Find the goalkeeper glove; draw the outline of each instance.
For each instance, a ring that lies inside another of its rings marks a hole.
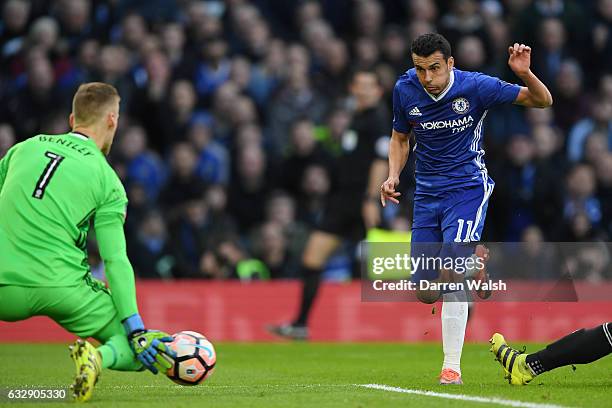
[[[148,369],[156,375],[160,370],[164,372],[172,367],[172,362],[163,355],[174,358],[177,354],[164,343],[173,341],[173,338],[167,333],[155,330],[146,330],[140,315],[135,314],[123,320],[123,325],[127,333],[129,343],[138,360]]]

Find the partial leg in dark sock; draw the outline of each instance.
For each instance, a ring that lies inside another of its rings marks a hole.
[[[563,366],[574,364],[585,364],[590,363],[612,353],[612,323],[605,323],[592,329],[581,329],[574,332],[549,345],[544,349],[527,356],[526,363],[536,375]]]
[[[299,313],[294,325],[303,326],[307,324],[308,317],[314,301],[317,295],[321,278],[321,270],[312,268],[302,267],[303,279],[302,299]]]

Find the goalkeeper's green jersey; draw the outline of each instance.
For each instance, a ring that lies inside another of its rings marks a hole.
[[[121,224],[125,217],[127,198],[125,191],[117,175],[93,140],[79,133],[69,133],[60,135],[39,135],[13,146],[0,162],[0,285],[14,285],[38,287],[53,287],[78,285],[89,271],[86,246],[88,229],[92,218],[97,228],[121,218]]]

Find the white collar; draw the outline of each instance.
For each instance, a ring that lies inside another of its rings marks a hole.
[[[69,132],[70,135],[77,137],[83,140],[88,140],[89,138],[79,133]]]
[[[448,92],[451,88],[454,82],[454,68],[450,71],[450,76],[449,81],[445,89],[439,94],[437,96],[432,94],[428,92],[426,88],[423,88],[426,93],[436,102],[440,101]]]

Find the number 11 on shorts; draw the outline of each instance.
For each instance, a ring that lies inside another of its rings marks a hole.
[[[458,227],[457,234],[454,240],[454,242],[462,242],[467,243],[471,241],[471,236],[473,232],[474,223],[473,220],[470,220],[466,221],[463,219],[458,219]],[[462,241],[461,237],[464,225],[465,223],[466,225],[466,232],[465,237]]]

